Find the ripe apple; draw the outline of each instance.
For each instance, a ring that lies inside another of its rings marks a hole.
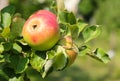
[[[25,23],[23,27],[22,34],[24,39],[33,49],[43,51],[47,50],[51,48],[56,44],[60,37],[60,31],[59,26],[57,20],[57,18],[55,14],[49,11],[45,10],[40,10],[36,12],[31,15]]]
[[[71,63],[72,65],[75,60],[77,56],[78,52],[78,51],[75,45],[71,36],[66,36],[62,39],[61,43],[62,45],[66,50],[66,52],[68,56],[68,67],[69,65],[70,67]]]

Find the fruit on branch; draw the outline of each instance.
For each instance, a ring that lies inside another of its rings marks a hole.
[[[66,52],[68,56],[68,62],[69,60],[68,65],[68,66],[72,64],[75,60],[77,56],[78,52],[78,50],[73,41],[72,37],[70,36],[65,36],[62,40],[61,42],[63,43],[61,43],[62,45],[66,50]]]
[[[66,50],[67,53],[69,58],[68,66],[72,64],[73,64],[73,63],[75,60],[77,56],[77,53],[75,49],[70,49],[72,50]]]
[[[40,10],[36,12],[31,15],[25,23],[23,27],[22,34],[24,39],[33,49],[43,51],[47,50],[51,48],[56,44],[60,37],[60,31],[59,26],[57,20],[57,18],[55,14],[49,11],[45,10]]]

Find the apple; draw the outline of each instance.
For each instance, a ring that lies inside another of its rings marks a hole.
[[[70,36],[65,36],[61,41],[62,46],[65,48],[66,52],[66,53],[68,56],[68,65],[66,66],[70,66],[72,63],[73,65],[73,63],[75,60],[78,54],[78,50],[73,41],[72,37]]]
[[[30,45],[33,49],[43,51],[51,49],[58,41],[60,37],[60,30],[59,25],[57,21],[57,18],[55,14],[47,10],[40,10],[36,12],[31,15],[25,23],[22,30],[23,39],[29,44],[27,45]]]
[[[74,63],[74,62],[76,58],[78,53],[77,52],[75,49],[69,49],[71,50],[67,49],[66,51],[68,56],[68,61],[69,59],[68,66],[69,66]]]

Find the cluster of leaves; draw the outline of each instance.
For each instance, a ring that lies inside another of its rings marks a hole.
[[[1,10],[0,15],[0,75],[4,77],[6,80],[11,81],[26,81],[28,80],[26,70],[30,67],[31,69],[31,67],[37,71],[41,74],[43,78],[47,75],[53,71],[57,70],[60,71],[68,67],[69,58],[66,52],[66,50],[62,45],[60,39],[58,42],[52,49],[45,51],[38,51],[34,50],[25,42],[24,41],[21,34],[23,25],[25,21],[23,18],[21,18],[20,14],[15,14],[15,8],[12,6],[8,6]],[[95,38],[99,35],[101,31],[101,27],[98,25],[88,25],[88,24],[83,22],[79,19],[76,18],[73,13],[69,12],[65,10],[61,11],[58,14],[55,7],[52,7],[51,10],[55,12],[57,14],[59,23],[60,25],[60,30],[61,38],[62,38],[69,35],[70,37],[71,35],[73,42],[74,40],[75,47],[79,56],[89,55],[89,56],[94,58],[102,62],[106,63],[110,61],[110,59],[109,57],[102,49],[98,48],[94,50],[91,50],[90,46],[87,45],[88,42]]]

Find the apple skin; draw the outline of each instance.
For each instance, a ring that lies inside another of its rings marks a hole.
[[[36,12],[31,15],[25,23],[23,27],[22,33],[23,37],[23,38],[33,49],[43,51],[51,49],[57,42],[59,40],[60,36],[60,31],[59,26],[58,24],[56,15],[49,11],[45,10],[40,10]]]

